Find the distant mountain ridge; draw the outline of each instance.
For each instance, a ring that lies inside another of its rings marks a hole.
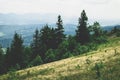
[[[111,26],[107,26],[101,27],[104,29],[102,30],[110,31],[115,27],[119,29],[120,29],[120,25],[115,25]]]
[[[14,33],[16,32],[22,35],[22,36],[24,40],[24,45],[29,45],[31,43],[33,36],[34,33],[36,28],[39,29],[40,29],[46,24],[33,24],[29,25],[0,25],[0,45],[1,43],[3,47],[5,47],[9,46],[12,40]],[[64,25],[65,33],[65,34],[70,35],[75,35],[75,30],[77,29],[77,25],[71,24],[66,24]],[[111,31],[115,26],[106,26],[102,27],[102,29],[107,31]],[[56,27],[56,25],[54,24],[52,24],[48,26],[52,27]],[[120,25],[116,25],[117,28],[120,28]]]
[[[0,45],[1,43],[3,47],[6,47],[10,45],[12,39],[15,32],[19,33],[21,36],[22,34],[22,36],[24,40],[24,45],[29,45],[31,43],[33,35],[36,29],[40,29],[46,24],[32,24],[30,25],[0,25]],[[76,25],[72,24],[65,24],[64,26],[65,30],[65,34],[70,35],[74,35],[75,33]],[[52,27],[55,27],[57,25],[54,24],[52,24],[48,26]]]

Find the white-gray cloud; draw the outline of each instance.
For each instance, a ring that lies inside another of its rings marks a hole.
[[[90,4],[96,4],[94,5],[103,4],[107,4],[113,0],[83,0],[83,2]]]
[[[120,4],[120,0],[0,0],[0,13],[14,13],[18,14],[33,13],[37,13],[42,14],[51,13],[60,14],[67,17],[78,17],[80,16],[80,12],[84,9],[85,9],[89,18],[98,19],[120,19],[120,9],[119,11]]]

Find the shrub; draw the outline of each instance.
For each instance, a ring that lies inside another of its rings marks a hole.
[[[72,57],[73,56],[72,53],[68,52],[67,52],[63,55],[63,59],[64,58]]]
[[[45,56],[46,55],[45,61],[48,62],[55,61],[56,59],[56,51],[52,49],[50,49],[46,52]]]
[[[43,62],[40,56],[38,54],[35,59],[33,61],[32,60],[30,64],[34,66],[42,64]]]
[[[95,42],[100,44],[101,43],[106,43],[107,41],[106,37],[102,36],[98,37],[94,39]]]
[[[101,72],[100,71],[103,67],[104,69],[104,65],[102,61],[98,63],[95,63],[95,65],[93,69],[94,70],[96,71],[96,75],[99,79],[101,76]]]
[[[120,31],[115,34],[117,35],[115,36],[120,37]]]
[[[88,52],[89,50],[89,48],[87,46],[78,44],[78,45],[75,49],[74,51],[76,55],[82,54]]]

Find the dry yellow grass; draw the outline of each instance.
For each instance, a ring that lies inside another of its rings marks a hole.
[[[114,64],[116,64],[116,60],[119,61],[120,59],[120,43],[116,46],[111,46],[100,50],[94,51],[87,53],[84,54],[79,56],[69,58],[57,61],[49,63],[34,67],[29,68],[22,70],[17,71],[15,74],[17,74],[17,79],[20,80],[97,80],[96,76],[96,72],[93,70],[92,69],[95,65],[95,63],[103,62],[104,65],[105,63],[105,68],[100,71],[104,73],[102,74],[108,74],[105,72],[109,71],[109,69],[115,66],[118,66]],[[0,76],[0,80],[8,80],[8,76],[10,76],[11,75],[8,74]],[[114,72],[112,75],[108,75],[107,77],[114,75],[116,74]],[[118,80],[116,79],[110,79],[113,80]],[[120,67],[119,64],[118,67]],[[115,77],[117,76],[112,76]]]

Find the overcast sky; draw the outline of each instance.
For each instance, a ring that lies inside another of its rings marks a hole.
[[[11,13],[20,14],[31,13],[50,14],[61,14],[62,16],[71,17],[79,17],[82,10],[85,9],[88,17],[91,19],[102,20],[100,19],[105,20],[120,20],[120,0],[0,0],[0,13]]]

